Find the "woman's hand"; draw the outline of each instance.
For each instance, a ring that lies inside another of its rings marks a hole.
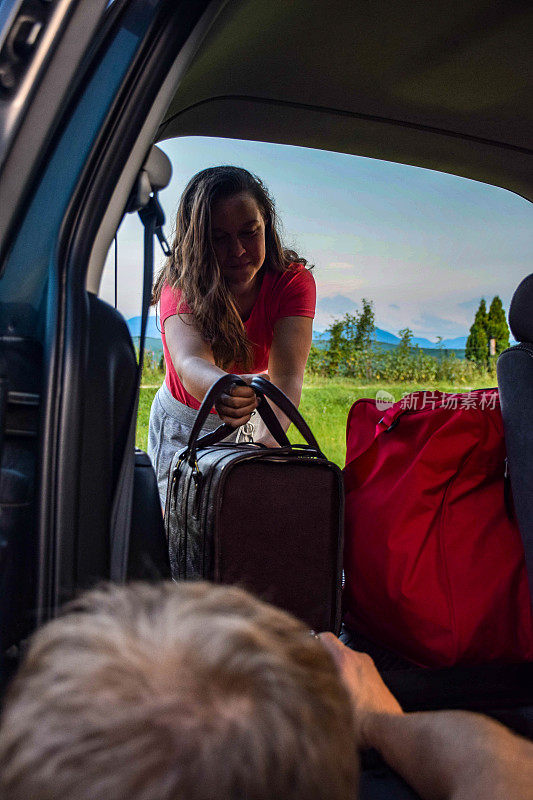
[[[226,423],[236,428],[248,422],[252,413],[257,407],[258,403],[258,399],[253,389],[249,386],[245,386],[234,384],[231,388],[228,393],[222,395],[215,404],[215,408],[221,420]],[[248,383],[253,376],[246,375],[241,377]]]
[[[279,443],[274,439],[262,421],[258,414],[253,419],[254,426],[253,441],[258,444],[262,444],[266,447],[271,448],[279,447]],[[269,381],[271,380],[267,371],[262,373],[252,374],[243,374],[239,376],[248,384],[256,377],[261,377]],[[259,403],[258,399],[257,406]]]
[[[186,319],[189,315],[174,315],[165,320],[165,336],[173,364],[187,392],[201,402],[213,382],[227,373],[215,365],[211,348],[204,340],[194,324]],[[255,392],[248,386],[240,386],[234,385],[229,392],[222,396],[214,405],[222,422],[227,423],[236,428],[248,422],[251,414],[258,407]],[[255,375],[247,374],[240,376],[248,385]]]

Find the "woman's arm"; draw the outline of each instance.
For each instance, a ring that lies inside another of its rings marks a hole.
[[[175,315],[167,318],[164,323],[164,328],[167,346],[175,369],[186,391],[201,402],[213,382],[225,374],[225,371],[216,366],[211,348],[194,325],[189,323],[190,314],[181,316]],[[231,389],[231,393],[223,395],[215,405],[218,415],[222,421],[236,427],[246,423],[257,406],[257,399],[253,389],[243,386],[236,386]]]
[[[268,370],[269,379],[288,396],[295,406],[299,406],[303,382],[304,372],[312,341],[312,328],[313,320],[307,317],[297,316],[279,318],[275,324],[272,344],[269,357]],[[256,429],[254,433],[254,441],[258,441],[270,446],[278,446],[261,420],[256,425]],[[290,424],[289,420],[276,406],[271,405],[285,432]]]

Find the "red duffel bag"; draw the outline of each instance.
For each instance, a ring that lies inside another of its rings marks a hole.
[[[505,495],[505,443],[497,388],[453,395],[436,392],[415,392],[383,411],[374,400],[358,400],[352,407],[348,416],[345,479],[344,619],[349,627],[421,665],[434,667],[493,661],[510,662],[533,660],[533,623],[522,539]]]

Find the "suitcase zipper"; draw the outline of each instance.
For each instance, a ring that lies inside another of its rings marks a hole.
[[[178,570],[178,578],[185,578],[184,556],[186,549],[186,522],[182,528],[177,526],[176,521],[177,533],[177,551],[175,555],[175,560]],[[173,484],[172,498],[173,504],[172,509],[174,513],[174,520],[177,516],[178,494],[179,486],[178,481],[181,468],[186,456],[182,453],[178,458],[173,474],[172,482]],[[183,487],[183,497],[185,494],[185,487]]]

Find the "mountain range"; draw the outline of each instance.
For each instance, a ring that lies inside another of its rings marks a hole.
[[[412,345],[417,345],[421,348],[426,349],[436,349],[440,348],[461,350],[466,348],[467,335],[450,339],[444,339],[438,344],[422,337],[413,337],[411,341]],[[397,345],[401,342],[399,337],[383,329],[375,326],[373,340],[379,343]],[[315,330],[313,333],[313,341],[326,342],[329,338],[329,333]]]
[[[445,349],[465,349],[467,336],[463,336],[450,339],[445,339],[438,345],[428,339],[421,337],[413,337],[412,344],[425,349],[437,349],[441,347]],[[374,340],[379,343],[394,345],[398,345],[400,341],[399,337],[377,326],[374,330]],[[147,323],[146,334],[146,338],[151,339],[160,340],[160,332],[157,320],[155,316],[149,316]],[[132,338],[138,338],[140,334],[141,319],[140,315],[127,320],[127,324]],[[316,342],[326,342],[329,338],[329,334],[323,331],[313,330],[313,340]]]

